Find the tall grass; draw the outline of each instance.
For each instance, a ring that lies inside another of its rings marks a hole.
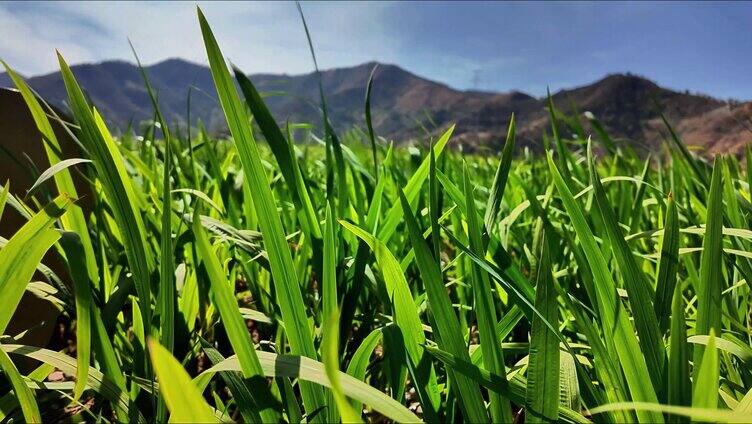
[[[452,148],[452,127],[438,130],[416,145],[421,158],[377,135],[371,122],[370,94],[380,88],[372,78],[364,88],[366,129],[336,133],[328,120],[322,91],[323,129],[292,123],[280,128],[253,84],[238,68],[231,74],[207,20],[199,10],[199,24],[220,103],[232,137],[213,139],[198,123],[198,132],[166,127],[145,72],[144,79],[156,116],[137,137],[129,132],[113,139],[102,117],[84,95],[62,55],[58,55],[74,122],[64,123],[84,148],[81,158],[59,158],[49,120],[54,118],[17,74],[11,73],[47,143],[49,168],[38,181],[59,193],[53,201],[35,189],[23,200],[10,193],[7,182],[0,193],[0,216],[18,212],[28,220],[0,249],[0,329],[5,330],[24,292],[42,293],[73,319],[77,342],[76,358],[38,346],[19,346],[16,334],[4,334],[0,359],[3,376],[0,418],[8,420],[172,421],[322,422],[353,421],[546,422],[623,422],[752,421],[752,329],[749,318],[752,247],[750,176],[737,157],[717,157],[713,163],[691,153],[669,126],[670,139],[647,160],[608,135],[603,126],[591,116],[594,139],[583,139],[579,116],[566,116],[549,100],[553,149],[540,156],[516,147],[513,116],[500,155],[462,155]],[[85,174],[93,196],[94,210],[84,211],[76,203],[73,172]],[[41,262],[48,251],[68,266],[53,272]],[[38,367],[23,376],[18,365],[23,357],[33,359]],[[55,369],[71,377],[63,381],[48,381]]]

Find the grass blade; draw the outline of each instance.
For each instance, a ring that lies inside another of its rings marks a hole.
[[[510,119],[506,140],[502,152],[501,157],[493,182],[488,200],[486,206],[486,210],[484,218],[485,228],[490,232],[494,225],[500,209],[504,193],[514,151],[515,137],[515,118],[513,113]]]
[[[532,326],[527,377],[526,408],[526,422],[535,423],[551,421],[556,421],[558,412],[559,400],[560,357],[558,339],[552,334],[539,317],[534,316]],[[542,241],[541,259],[538,265],[535,306],[550,323],[558,323],[558,303],[551,270],[549,242],[544,233]]]
[[[505,368],[503,351],[495,329],[497,315],[488,275],[478,265],[474,264],[471,282],[473,291],[480,344],[482,350],[484,366],[489,372],[495,373],[503,377],[506,373]],[[467,214],[467,224],[470,247],[475,254],[480,257],[485,256],[479,219],[476,213],[473,192],[466,165],[463,170],[465,195]],[[491,419],[495,422],[511,422],[513,418],[509,401],[503,398],[496,393],[490,393],[490,400]]]
[[[259,351],[258,356],[266,377],[286,377],[315,383],[327,387],[331,387],[331,383],[328,378],[323,364],[309,358],[292,355],[279,355],[268,352]],[[385,416],[397,422],[410,423],[420,422],[419,418],[398,402],[376,389],[340,371],[339,376],[344,394],[351,398],[370,406]],[[198,387],[205,387],[211,379],[213,373],[224,371],[239,371],[239,364],[236,357],[231,357],[203,372],[193,380]]]
[[[64,196],[59,196],[31,218],[28,222],[21,227],[0,251],[0,296],[3,300],[3,306],[0,310],[0,334],[4,334],[7,327],[19,303],[26,288],[42,258],[47,251],[60,237],[59,232],[52,228],[53,223],[64,214],[71,200]]]
[[[681,288],[677,285],[674,291],[673,299],[670,341],[670,349],[668,373],[668,403],[672,405],[681,406],[690,406],[692,398],[692,384],[690,380],[689,369],[689,345],[687,342],[687,335],[684,311],[684,303]],[[672,422],[685,422],[682,418],[672,414],[668,419]]]
[[[697,299],[697,307],[695,335],[709,335],[712,329],[720,334],[721,328],[721,295],[723,283],[722,264],[722,236],[723,216],[721,158],[716,156],[711,180],[707,203],[707,218],[700,265],[700,278],[696,287]],[[693,362],[695,366],[693,372],[693,381],[697,382],[700,368],[699,364],[703,363],[704,346],[698,345],[693,348]]]
[[[209,423],[218,421],[212,409],[206,402],[198,389],[180,363],[164,348],[151,338],[148,343],[154,370],[160,384],[159,390],[171,413],[170,420],[174,422],[200,422]]]
[[[224,271],[219,260],[214,252],[199,218],[197,208],[193,221],[193,232],[195,237],[197,250],[207,272],[215,305],[219,312],[229,340],[238,358],[244,379],[250,379],[262,375],[262,370],[255,349],[244,320],[240,312],[233,290],[233,286],[228,282]],[[262,419],[266,422],[279,418],[270,410],[264,409],[259,412]],[[261,398],[268,398],[271,394],[264,395],[265,381],[256,381],[256,393]],[[256,402],[257,406],[262,403]]]
[[[43,139],[44,148],[50,164],[54,168],[62,159],[61,148],[51,124],[41,104],[30,88],[20,76],[4,62],[2,62],[8,75],[21,94]],[[86,260],[89,277],[93,283],[98,278],[98,270],[94,251],[87,227],[87,223],[83,211],[79,206],[74,204],[70,208],[70,213],[66,214],[61,220],[64,228],[79,234],[86,254]],[[52,173],[59,194],[66,194],[72,198],[79,197],[71,176],[67,170],[61,169]],[[29,192],[33,191],[32,187]]]
[[[65,252],[70,274],[73,278],[76,310],[76,347],[77,369],[73,400],[75,402],[79,399],[85,388],[88,376],[91,348],[92,329],[91,316],[93,309],[91,287],[88,275],[85,252],[81,239],[77,233],[67,231],[62,233],[60,243]]]
[[[595,283],[597,295],[593,303],[597,305],[600,312],[602,330],[604,334],[613,335],[613,349],[621,364],[633,400],[640,402],[657,403],[657,398],[646,363],[624,308],[616,296],[616,286],[612,278],[611,273],[579,206],[576,202],[562,176],[559,172],[549,152],[547,159],[553,180],[574,227],[581,245],[589,260]],[[663,416],[652,411],[637,411],[639,420],[654,422],[663,422]]]
[[[670,296],[676,296],[674,288],[677,282],[679,243],[679,233],[678,214],[673,196],[670,193],[667,199],[666,216],[663,237],[661,247],[661,254],[656,277],[656,290],[654,306],[656,316],[659,320],[661,332],[665,333],[669,324],[669,312]]]
[[[694,390],[692,402],[693,408],[717,409],[718,405],[719,371],[719,359],[715,344],[714,329],[711,328],[708,343],[702,358],[702,363],[697,367],[696,378],[694,381]]]
[[[215,38],[202,12],[198,8],[198,16],[213,77],[224,113],[240,157],[244,172],[249,183],[254,208],[257,214],[275,285],[277,298],[292,352],[310,358],[316,358],[316,353],[299,284],[293,271],[294,266],[280,218],[277,212],[275,199],[268,184],[267,179],[245,109],[240,100]],[[311,413],[324,406],[324,394],[321,388],[304,382],[301,386],[303,401],[307,412]]]
[[[624,284],[627,291],[640,344],[654,387],[657,392],[661,390],[663,383],[663,372],[666,360],[665,352],[655,312],[651,305],[652,296],[649,287],[649,283],[638,266],[631,250],[627,243],[598,176],[592,151],[592,143],[588,143],[588,166],[596,204]]]
[[[294,151],[288,147],[288,142],[255,87],[247,76],[237,68],[234,69],[235,78],[258,125],[275,157],[286,182],[290,187],[290,192],[296,206],[302,210],[305,228],[309,228],[313,236],[317,238],[321,238],[321,230],[307,189],[304,182],[297,159],[294,155]]]
[[[81,129],[81,141],[88,151],[97,171],[97,176],[102,182],[102,187],[111,207],[114,217],[123,239],[123,243],[139,297],[139,305],[145,322],[151,323],[151,307],[150,271],[153,267],[153,258],[147,254],[144,224],[137,199],[130,178],[127,173],[119,151],[99,114],[89,106],[79,85],[64,58],[58,52],[58,59],[63,80],[76,121]],[[146,330],[149,335],[150,325],[146,325]]]
[[[365,119],[372,152],[374,174],[378,179],[378,162],[376,142],[372,121],[371,110],[371,98],[374,74],[379,65],[375,65],[370,73],[367,84],[365,100]]]
[[[338,413],[332,414],[328,414],[329,418],[335,417],[338,420],[329,422],[338,422],[341,414],[342,422],[349,423],[362,423],[361,415],[355,411],[345,397],[340,379],[339,362],[339,326],[338,317],[339,313],[336,309],[333,314],[326,318],[324,324],[324,335],[322,345],[322,354],[325,371],[331,385],[331,389]],[[329,408],[334,407],[331,404]]]
[[[63,171],[72,166],[82,163],[90,163],[92,160],[77,158],[63,160],[53,165],[47,169],[41,174],[28,191],[28,193],[31,193],[42,184],[59,173]]]
[[[23,415],[26,422],[33,423],[41,423],[42,421],[37,403],[33,393],[29,388],[13,362],[11,360],[5,350],[0,350],[0,366],[5,376],[10,382],[19,403],[22,409]]]
[[[458,319],[452,307],[451,302],[444,285],[440,267],[423,237],[416,220],[411,211],[407,199],[400,190],[399,193],[412,246],[415,252],[416,262],[425,286],[429,304],[434,318],[436,336],[439,347],[466,361],[471,361],[468,352]],[[460,404],[466,418],[472,422],[484,422],[489,418],[485,411],[485,407],[478,384],[462,374],[455,374],[452,370],[448,370],[452,384],[456,386],[459,394]]]
[[[417,199],[421,188],[428,176],[430,163],[430,157],[426,157],[414,174],[412,175],[403,189],[404,194],[411,204]],[[401,204],[396,201],[386,215],[377,235],[379,240],[385,243],[388,242],[399,224],[403,219],[403,212]],[[450,126],[442,135],[433,147],[434,156],[437,158],[441,155],[453,132],[455,126]]]
[[[359,227],[344,221],[340,220],[340,224],[346,229],[368,244],[373,252],[380,267],[385,285],[385,290],[392,302],[393,313],[407,352],[409,361],[409,368],[422,404],[427,421],[431,421],[437,417],[439,398],[434,372],[430,361],[426,361],[424,349],[425,337],[415,302],[399,263],[383,242]]]
[[[323,327],[322,356],[329,377],[333,387],[328,399],[327,418],[328,422],[337,422],[341,419],[338,412],[342,407],[344,401],[336,374],[339,369],[339,353],[338,348],[339,340],[332,340],[333,333],[338,336],[339,332],[339,326],[331,323],[339,320],[339,312],[336,273],[337,258],[335,233],[336,223],[333,217],[331,204],[327,201],[326,216],[326,221],[324,233],[323,272],[322,281]],[[346,415],[354,413],[347,403],[342,419],[351,419],[356,417]],[[357,422],[361,417],[357,416]]]

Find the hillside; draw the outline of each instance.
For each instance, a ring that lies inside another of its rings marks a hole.
[[[374,126],[379,135],[401,141],[423,134],[425,130],[457,123],[457,143],[473,149],[494,148],[504,136],[509,116],[514,112],[517,118],[519,139],[532,148],[548,125],[546,101],[517,91],[501,93],[456,90],[446,85],[420,77],[394,65],[380,64],[375,72],[372,105]],[[557,107],[570,113],[575,106],[579,112],[589,111],[601,120],[612,136],[646,149],[654,149],[665,131],[660,122],[658,109],[663,110],[688,143],[709,151],[738,151],[752,136],[747,129],[752,106],[748,103],[730,104],[710,97],[665,89],[645,78],[628,74],[614,74],[586,86],[560,91],[552,95]],[[195,87],[191,96],[191,120],[200,119],[211,130],[222,130],[224,124],[217,104],[210,73],[207,67],[178,59],[170,59],[147,67],[147,72],[158,94],[162,110],[169,121],[185,123],[189,87]],[[97,64],[75,65],[73,70],[83,87],[111,124],[119,128],[151,118],[151,108],[137,67],[125,61],[110,61]],[[268,95],[267,101],[278,121],[319,123],[317,75],[310,73],[302,75],[257,74],[249,76],[260,90]],[[339,131],[356,125],[363,126],[363,107],[365,87],[370,73],[376,63],[366,63],[359,66],[326,70],[321,75],[332,122]],[[29,77],[29,84],[51,103],[62,107],[66,98],[60,73]],[[0,86],[8,85],[8,77],[0,73]]]

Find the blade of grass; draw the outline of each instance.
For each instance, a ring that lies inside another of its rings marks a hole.
[[[595,282],[597,295],[594,301],[600,311],[601,323],[603,333],[613,337],[613,347],[622,367],[633,400],[641,402],[657,403],[657,398],[645,360],[643,356],[624,307],[616,297],[616,286],[612,278],[611,273],[579,206],[576,202],[562,176],[559,172],[549,152],[547,157],[549,168],[554,182],[577,234],[580,243],[589,261]],[[651,411],[638,411],[638,419],[653,422],[663,422],[663,416]]]
[[[61,160],[61,148],[51,124],[42,106],[30,88],[20,76],[4,62],[2,62],[8,75],[21,94],[43,139],[43,143],[50,165],[54,168]],[[96,282],[98,275],[98,270],[93,248],[87,227],[87,222],[80,206],[73,204],[69,213],[63,217],[62,222],[64,228],[78,233],[81,239],[86,255],[87,267],[91,281]],[[52,174],[59,194],[66,194],[73,198],[79,197],[71,176],[67,170],[60,169]],[[29,192],[33,191],[32,187]]]
[[[371,98],[374,74],[379,65],[375,65],[370,73],[367,84],[365,100],[365,120],[368,131],[368,135],[371,147],[374,171],[374,175],[378,178],[378,162],[376,142],[372,121],[371,110]]]
[[[337,255],[336,249],[337,245],[335,234],[336,223],[333,217],[331,204],[327,201],[326,220],[324,231],[324,247],[323,258],[322,295],[323,331],[322,352],[324,363],[327,368],[327,374],[332,382],[333,388],[328,397],[327,422],[338,422],[340,418],[339,412],[343,398],[336,375],[339,368],[338,340],[332,340],[331,332],[340,333],[337,325],[332,326],[330,320],[339,319],[339,312],[336,273]],[[354,419],[356,417],[346,415],[354,411],[347,404],[348,411],[343,411],[342,420]],[[357,422],[361,417],[357,416]]]
[[[79,400],[86,386],[88,376],[91,348],[92,327],[91,329],[92,296],[86,261],[85,251],[81,238],[77,233],[66,231],[61,234],[60,243],[65,252],[70,274],[73,278],[76,310],[76,350],[77,366],[76,383],[74,389],[73,403]]]
[[[324,322],[322,348],[322,354],[325,371],[330,383],[333,396],[336,407],[337,413],[333,414],[328,414],[329,418],[336,417],[338,421],[328,421],[331,422],[338,422],[340,414],[343,423],[362,423],[361,415],[355,411],[345,397],[341,382],[339,376],[341,374],[339,370],[339,333],[338,312],[336,309]],[[326,226],[333,226],[333,222],[328,222]],[[331,211],[327,212],[331,217]],[[331,409],[334,405],[329,406]]]
[[[661,332],[665,333],[669,325],[669,313],[670,295],[676,296],[674,288],[677,282],[679,244],[679,233],[678,214],[673,197],[670,193],[667,199],[666,214],[663,237],[661,245],[661,253],[656,276],[656,290],[654,306],[655,314],[659,320]]]
[[[155,373],[160,383],[159,391],[167,404],[171,414],[170,418],[171,422],[218,422],[211,407],[206,402],[198,389],[180,363],[164,348],[151,338],[148,344]]]
[[[719,371],[719,362],[718,353],[715,346],[715,342],[714,329],[711,327],[708,344],[702,357],[702,361],[696,368],[697,370],[694,382],[694,389],[692,403],[693,408],[717,409],[718,405]]]
[[[470,359],[460,325],[452,306],[451,301],[444,285],[440,267],[423,237],[417,222],[410,209],[404,193],[398,191],[403,208],[404,215],[417,263],[427,294],[430,309],[433,315],[435,324],[434,329],[439,347],[466,361]],[[460,400],[460,405],[466,418],[472,422],[484,422],[489,418],[485,411],[485,405],[478,384],[464,375],[456,374],[451,370],[447,370],[452,384],[456,385]]]
[[[557,339],[546,327],[542,320],[535,316],[532,325],[527,376],[526,407],[526,422],[537,423],[552,421],[556,421],[558,412],[559,400],[559,386],[560,371],[559,344]],[[557,296],[551,272],[550,252],[549,243],[544,232],[541,244],[541,257],[538,267],[535,305],[550,323],[558,323],[558,309]]]
[[[346,229],[368,244],[374,254],[381,269],[386,291],[392,302],[393,313],[407,351],[409,368],[413,378],[413,382],[420,398],[427,421],[437,418],[437,412],[439,404],[439,396],[432,364],[426,360],[424,349],[425,337],[415,302],[405,277],[397,260],[381,240],[353,224],[340,220],[340,224]]]
[[[487,201],[484,221],[486,230],[490,233],[496,221],[501,205],[511,164],[514,151],[515,137],[515,117],[512,113],[509,124],[505,143],[502,152],[500,161],[494,178],[489,197]]]
[[[592,151],[592,143],[588,142],[588,167],[596,205],[607,234],[609,242],[629,297],[629,301],[643,354],[656,392],[660,393],[663,385],[663,371],[665,367],[666,356],[654,309],[651,304],[652,297],[647,279],[637,264],[631,249],[626,242],[622,231],[598,176]]]
[[[42,423],[40,412],[34,394],[28,386],[5,350],[0,350],[0,366],[5,376],[10,382],[16,397],[21,407],[25,421],[31,423]]]
[[[474,263],[471,282],[474,298],[474,306],[484,366],[490,372],[502,376],[506,375],[503,350],[495,328],[497,315],[488,275]],[[472,187],[467,168],[466,163],[463,170],[464,189],[467,213],[467,229],[471,249],[478,257],[485,256],[479,219],[476,213]],[[496,393],[490,393],[489,398],[492,422],[511,422],[513,418],[509,401]]]
[[[670,341],[670,349],[668,373],[668,403],[672,405],[681,406],[690,406],[692,395],[692,384],[690,380],[689,369],[689,345],[687,342],[687,335],[684,311],[684,302],[681,287],[677,284],[673,295]],[[674,422],[686,422],[685,418],[675,415],[669,415],[669,421]]]
[[[421,188],[428,176],[430,163],[430,157],[426,157],[418,168],[405,185],[403,189],[406,197],[411,204],[417,199]],[[403,219],[403,212],[401,204],[396,201],[387,213],[377,234],[378,239],[385,243],[388,242],[399,224]],[[433,147],[434,154],[437,159],[440,156],[449,140],[454,130],[454,126],[450,126],[442,135]]]
[[[9,192],[9,185],[10,187],[9,181],[6,181],[6,183],[0,192],[0,221],[2,220],[3,212],[8,198]]]
[[[707,335],[713,330],[719,333],[721,329],[721,293],[723,288],[722,259],[722,236],[723,216],[721,158],[716,156],[710,185],[707,203],[707,215],[700,267],[700,278],[696,287],[697,299],[697,308],[695,334],[700,335]],[[693,381],[697,382],[700,368],[699,364],[703,363],[704,346],[698,345],[693,347],[693,362],[695,366],[693,372]]]
[[[243,418],[244,422],[255,423],[262,422],[258,412],[256,404],[250,388],[236,373],[226,372],[219,373],[230,389],[236,404]],[[213,365],[220,363],[226,359],[206,341],[202,339],[201,342],[203,350]],[[279,422],[279,417],[277,417],[275,422]]]
[[[214,252],[198,216],[198,208],[194,212],[193,231],[195,237],[197,251],[208,275],[214,303],[220,314],[228,338],[237,356],[241,366],[242,374],[245,379],[252,379],[262,374],[262,369],[244,320],[240,312],[232,287],[229,282],[219,260]],[[271,395],[264,390],[266,381],[256,382],[255,395],[259,397],[255,405],[262,405],[261,399],[268,400]],[[278,419],[275,413],[267,408],[259,411],[264,423]],[[271,404],[267,400],[265,404]]]
[[[526,383],[521,379],[516,378],[509,380],[506,386],[503,382],[507,378],[492,373],[471,363],[461,360],[446,352],[433,347],[427,347],[427,352],[443,363],[447,366],[453,368],[457,373],[461,373],[476,381],[483,386],[508,398],[516,404],[523,405],[525,401],[526,389]],[[559,421],[573,423],[588,423],[592,422],[579,413],[559,405],[558,412]]]
[[[258,356],[264,370],[264,375],[268,377],[286,377],[315,383],[327,387],[331,387],[331,383],[328,377],[323,364],[309,358],[293,355],[279,355],[268,352],[259,351]],[[339,372],[343,393],[350,398],[370,406],[383,415],[397,422],[412,423],[421,421],[418,417],[398,402],[380,391],[359,380],[344,373]],[[213,374],[222,371],[236,371],[240,370],[237,358],[233,356],[205,371],[194,379],[195,384],[200,388],[205,387],[210,381]]]
[[[361,381],[365,381],[367,369],[372,355],[378,344],[382,341],[383,337],[382,329],[380,328],[375,329],[364,338],[356,350],[351,359],[346,370],[347,374]],[[352,399],[351,404],[355,410],[362,410],[362,403]]]
[[[258,216],[265,249],[268,255],[277,298],[292,352],[310,358],[316,358],[316,353],[299,284],[293,271],[294,266],[283,228],[254,137],[252,133],[248,117],[238,95],[215,38],[201,10],[197,9],[200,24],[213,77],[225,116],[239,154],[251,193],[255,210]],[[302,383],[301,390],[305,409],[309,414],[324,406],[324,394],[320,387],[307,383]]]
[[[302,211],[305,227],[310,229],[313,237],[321,238],[321,230],[308,190],[303,179],[297,159],[294,155],[294,151],[288,148],[288,142],[255,87],[247,76],[240,69],[234,68],[235,78],[256,121],[275,157],[286,182],[290,187],[290,191],[294,204]]]
[[[63,80],[74,116],[81,130],[81,141],[88,150],[97,171],[97,176],[101,180],[104,193],[111,204],[111,209],[123,239],[123,243],[139,297],[139,305],[145,322],[151,323],[151,304],[150,271],[153,267],[153,259],[147,252],[144,226],[139,206],[130,178],[127,173],[121,156],[103,121],[95,109],[91,109],[83,93],[70,68],[59,52],[58,59]],[[147,335],[150,329],[147,324]]]
[[[0,296],[3,300],[3,306],[0,310],[0,334],[4,334],[9,322],[20,302],[26,287],[47,250],[59,239],[60,235],[55,229],[51,228],[54,222],[64,214],[71,201],[65,196],[60,196],[37,213],[25,224],[20,228],[0,251]]]

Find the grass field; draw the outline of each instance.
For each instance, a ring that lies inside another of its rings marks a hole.
[[[199,11],[199,20],[218,95],[232,137],[216,140],[200,129],[178,130],[164,122],[145,75],[156,118],[139,136],[112,137],[102,117],[88,102],[62,56],[58,56],[74,121],[69,127],[86,152],[80,159],[58,157],[49,114],[19,77],[14,77],[44,137],[51,166],[25,200],[9,194],[7,182],[0,197],[0,214],[22,213],[29,221],[0,248],[0,328],[3,335],[25,289],[43,291],[74,321],[76,356],[15,343],[11,333],[2,341],[0,359],[3,375],[0,417],[12,420],[161,421],[332,422],[342,421],[571,422],[752,422],[752,326],[749,283],[752,279],[751,174],[737,157],[717,157],[710,162],[689,152],[672,130],[662,149],[644,159],[606,134],[594,120],[592,140],[577,117],[561,115],[550,103],[552,125],[543,141],[546,153],[535,155],[515,144],[514,121],[498,155],[465,156],[452,147],[452,127],[407,150],[372,133],[367,94],[363,102],[367,128],[335,133],[322,106],[323,125],[293,124],[279,127],[253,85],[240,71],[229,69],[206,20]],[[82,211],[72,178],[84,174],[94,197],[94,210]],[[39,264],[48,249],[57,252],[68,268],[58,277]],[[22,376],[15,364],[24,356],[38,361],[34,371]],[[72,377],[63,381],[46,381],[56,369]],[[73,406],[64,412],[51,407],[62,401]]]

